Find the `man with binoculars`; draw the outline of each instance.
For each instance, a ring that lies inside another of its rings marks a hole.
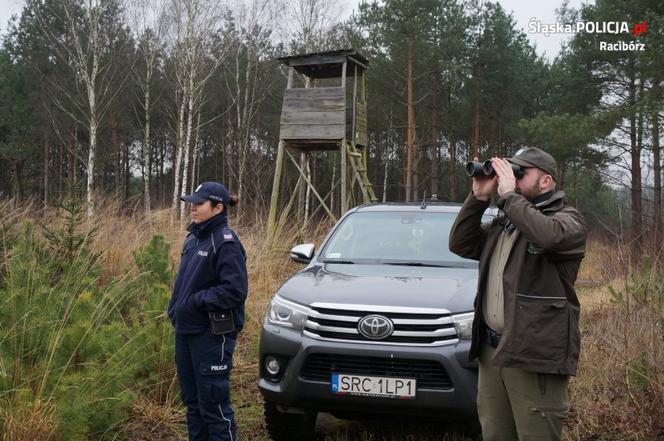
[[[484,163],[468,163],[467,171],[472,178],[472,191],[466,199],[450,233],[450,249],[462,257],[479,260],[479,273],[470,358],[479,358],[478,411],[484,440],[561,440],[563,422],[569,410],[568,378],[576,373],[580,347],[579,317],[580,305],[573,286],[585,251],[586,230],[583,218],[577,210],[563,203],[564,193],[556,190],[556,161],[551,155],[537,148],[524,148],[508,159],[494,158]],[[481,224],[482,216],[494,194],[500,213],[492,222]]]

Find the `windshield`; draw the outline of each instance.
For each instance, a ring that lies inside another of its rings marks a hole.
[[[449,250],[448,239],[450,230],[457,213],[405,212],[358,212],[349,215],[335,232],[322,251],[320,259],[324,262],[353,263],[373,263],[401,265],[427,266],[476,267],[478,262],[459,257]],[[484,216],[483,221],[491,220],[490,216]]]

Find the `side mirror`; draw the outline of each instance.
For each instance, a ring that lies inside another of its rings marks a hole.
[[[308,243],[306,244],[300,244],[293,247],[290,252],[290,256],[293,261],[306,264],[310,262],[313,257],[315,248],[315,244]]]

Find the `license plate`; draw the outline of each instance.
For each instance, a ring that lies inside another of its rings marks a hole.
[[[377,397],[384,398],[409,399],[414,399],[416,394],[416,379],[385,377],[350,375],[338,373],[332,373],[331,384],[331,392],[340,395],[356,395]]]

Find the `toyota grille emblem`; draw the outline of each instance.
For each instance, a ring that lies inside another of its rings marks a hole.
[[[386,317],[379,315],[370,315],[362,318],[358,324],[358,330],[360,334],[369,339],[378,340],[386,338],[390,336],[394,329],[393,323]]]

